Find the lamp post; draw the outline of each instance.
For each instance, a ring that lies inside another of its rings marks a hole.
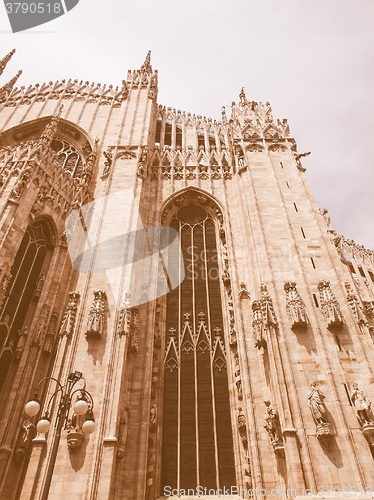
[[[35,393],[33,399],[25,405],[25,413],[31,418],[40,412],[39,393],[40,386],[47,380],[53,380],[57,385],[57,389],[50,397],[42,417],[38,422],[36,426],[37,432],[45,434],[50,430],[51,423],[50,418],[50,411],[52,402],[59,394],[60,398],[58,404],[56,420],[54,425],[56,430],[53,442],[42,495],[40,500],[47,500],[48,496],[62,430],[64,428],[73,433],[75,437],[71,445],[68,444],[71,449],[76,448],[81,442],[85,434],[91,434],[95,429],[95,424],[93,414],[93,408],[94,404],[92,396],[86,389],[86,383],[81,372],[77,371],[70,373],[64,386],[56,379],[52,377],[46,377],[40,380]],[[76,400],[73,406],[74,413],[70,420],[69,415],[74,395]],[[73,389],[80,380],[84,381],[83,388]],[[70,430],[74,427],[73,431]]]

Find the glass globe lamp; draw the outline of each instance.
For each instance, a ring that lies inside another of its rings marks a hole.
[[[79,398],[78,398],[74,405],[74,411],[76,414],[81,416],[82,415],[86,414],[89,408],[89,406],[86,400],[81,397]]]
[[[95,423],[93,420],[89,419],[83,423],[82,428],[83,432],[87,435],[92,434],[95,430]]]
[[[30,417],[32,417],[36,415],[40,410],[40,406],[39,402],[35,399],[30,401],[25,405],[25,413]]]
[[[36,428],[37,432],[44,434],[48,432],[50,428],[50,421],[48,417],[46,416],[45,416],[37,423]]]

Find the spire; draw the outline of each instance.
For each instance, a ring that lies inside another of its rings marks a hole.
[[[140,69],[136,70],[128,70],[127,81],[123,83],[126,94],[125,95],[125,99],[133,88],[147,90],[148,92],[148,97],[153,100],[157,98],[158,86],[158,79],[157,70],[153,71],[151,64],[151,51],[149,51],[146,56],[145,60]]]
[[[246,96],[244,90],[244,86],[243,88],[242,86],[241,91],[239,95],[240,100],[240,104],[246,104],[247,100],[246,101]]]
[[[141,68],[141,72],[144,73],[152,73],[151,58],[151,51],[149,51]]]
[[[10,93],[18,79],[22,73],[22,70],[20,70],[15,77],[14,77],[5,85],[0,89],[0,102],[4,100],[7,96],[8,93]]]
[[[47,148],[51,145],[53,138],[57,130],[58,123],[62,113],[63,105],[60,105],[58,109],[54,115],[53,116],[51,120],[47,125],[44,131],[39,140],[39,145],[43,146]]]
[[[3,72],[7,64],[15,52],[16,50],[14,49],[9,53],[1,60],[0,61],[0,77]]]

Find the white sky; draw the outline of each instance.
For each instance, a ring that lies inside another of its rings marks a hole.
[[[237,101],[240,88],[244,85],[248,100],[271,101],[275,118],[288,118],[292,135],[297,139],[299,152],[313,151],[303,162],[314,194],[321,208],[328,208],[335,230],[374,250],[373,211],[374,99],[374,0],[214,0],[172,0],[122,2],[118,0],[80,0],[78,6],[61,18],[27,32],[12,34],[3,2],[0,6],[0,57],[15,47],[17,51],[1,80],[1,86],[20,69],[24,69],[19,85],[73,78],[116,85],[126,78],[128,69],[139,69],[148,50],[152,49],[152,64],[159,72],[159,103],[219,120],[221,106]]]

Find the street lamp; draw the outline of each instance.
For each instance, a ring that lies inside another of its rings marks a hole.
[[[42,500],[46,500],[48,495],[61,434],[63,428],[68,430],[67,438],[69,449],[75,449],[80,445],[85,435],[91,434],[95,429],[93,410],[94,403],[91,395],[86,389],[86,383],[81,372],[76,371],[69,374],[67,381],[63,386],[57,379],[50,377],[46,377],[40,380],[35,393],[33,399],[25,405],[25,412],[30,418],[36,415],[40,412],[39,391],[41,384],[48,380],[53,380],[57,385],[57,389],[50,397],[42,417],[38,422],[36,426],[37,432],[45,434],[50,430],[51,423],[50,418],[50,411],[52,402],[58,394],[60,396],[55,424],[56,432],[53,443],[47,472],[45,485],[43,491]],[[83,388],[74,389],[75,385],[82,380],[83,382]],[[73,408],[73,413],[71,418],[69,418],[70,408]],[[74,396],[76,401],[72,404]]]

